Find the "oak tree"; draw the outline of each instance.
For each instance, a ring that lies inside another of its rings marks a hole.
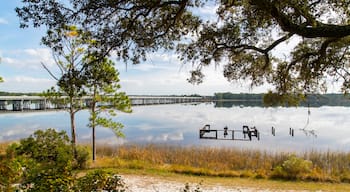
[[[272,84],[274,88],[264,100],[270,103],[275,101],[295,103],[307,93],[325,92],[329,83],[338,82],[342,83],[342,91],[346,93],[350,87],[349,58],[350,32],[349,1],[325,0],[311,0],[307,1],[299,0],[292,1],[284,0],[280,1],[270,0],[248,0],[244,1],[221,1],[217,10],[218,22],[204,23],[195,40],[190,43],[179,46],[179,50],[182,54],[182,59],[195,63],[198,68],[192,72],[190,81],[199,82],[203,79],[202,68],[213,63],[223,63],[224,67],[223,74],[230,81],[245,80],[250,81],[251,86],[259,86],[266,83]],[[283,53],[280,49],[282,44],[292,40],[296,45],[289,51]],[[285,57],[277,57],[282,53]]]
[[[205,66],[216,64],[222,64],[224,68],[223,74],[230,81],[244,80],[249,81],[251,86],[259,86],[267,83],[275,87],[270,92],[270,96],[282,101],[307,93],[325,91],[329,83],[336,82],[341,83],[341,90],[346,94],[350,88],[349,58],[350,24],[350,2],[345,0],[223,0],[219,1],[195,0],[152,0],[148,1],[140,0],[102,0],[98,1],[86,0],[66,1],[66,4],[53,0],[41,0],[37,1],[23,0],[24,6],[16,9],[21,21],[21,27],[26,27],[32,24],[35,28],[44,25],[48,28],[48,33],[43,39],[43,43],[60,50],[62,46],[59,36],[55,35],[54,30],[66,24],[77,24],[95,40],[96,46],[90,51],[95,51],[105,56],[113,52],[121,58],[137,63],[144,58],[147,51],[155,51],[159,49],[177,49],[183,62],[192,62],[195,67],[188,81],[199,84],[205,76],[201,71]],[[211,4],[216,10],[217,20],[209,20],[201,14],[197,14],[199,9],[206,4]],[[289,41],[294,41],[295,46],[291,44],[290,50],[284,52],[280,49],[281,45]],[[285,54],[285,57],[277,56]]]

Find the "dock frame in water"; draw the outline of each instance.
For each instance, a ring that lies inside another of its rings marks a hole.
[[[227,126],[222,130],[220,130],[210,129],[210,125],[207,123],[204,127],[199,130],[199,138],[202,139],[207,139],[226,140],[232,140],[251,141],[253,136],[257,138],[257,140],[260,140],[260,134],[256,127],[249,127],[245,125],[242,128],[242,130],[229,130]]]

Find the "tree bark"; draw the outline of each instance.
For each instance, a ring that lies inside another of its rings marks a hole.
[[[71,141],[73,146],[77,145],[76,144],[76,137],[75,122],[75,115],[74,110],[73,112],[71,108],[70,112],[70,116],[71,130],[71,138],[72,136],[71,140],[72,139]]]
[[[95,117],[93,117],[92,120],[91,124],[92,122],[92,151],[93,155],[92,157],[94,162],[96,159],[96,138],[95,123]],[[95,106],[96,104],[94,100],[92,104],[93,105],[92,108],[92,115],[95,115]]]
[[[96,97],[96,87],[94,86],[93,96],[91,106],[92,104],[91,109],[91,113],[92,117],[91,121],[93,122],[91,122],[92,128],[92,152],[93,154],[92,156],[94,163],[96,159],[96,133],[95,129],[96,125],[96,102],[97,104]]]
[[[76,137],[75,120],[75,113],[72,101],[73,101],[73,98],[70,98],[70,107],[69,111],[70,115],[71,133],[71,141],[73,153],[75,159],[77,158],[76,143]]]

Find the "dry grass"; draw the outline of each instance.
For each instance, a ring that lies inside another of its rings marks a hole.
[[[0,155],[4,155],[6,152],[7,147],[14,142],[3,142],[1,143],[0,144]]]
[[[244,150],[221,148],[187,147],[159,145],[123,145],[121,146],[99,146],[97,149],[97,161],[90,163],[90,168],[116,168],[120,170],[131,170],[153,172],[159,174],[166,174],[171,173],[194,176],[207,176],[237,178],[254,178],[263,179],[273,177],[279,179],[286,179],[286,177],[276,174],[276,167],[283,167],[284,163],[290,158],[291,154],[285,153],[272,153],[255,150]],[[350,183],[350,153],[342,152],[321,152],[311,151],[298,156],[302,161],[306,160],[311,162],[312,167],[306,172],[302,172],[293,179],[306,181],[310,181],[334,183]],[[4,155],[7,147],[11,143],[0,143],[0,155]],[[300,169],[297,164],[291,169]],[[289,174],[288,172],[283,174]]]
[[[242,150],[221,148],[187,147],[156,145],[125,145],[116,147],[106,146],[98,148],[98,161],[94,163],[92,167],[113,167],[129,169],[147,169],[191,175],[229,177],[269,178],[274,174],[274,169],[279,166],[282,167],[285,162],[290,158],[291,154],[285,153],[271,153],[254,150]],[[350,182],[350,153],[332,152],[316,152],[312,151],[298,156],[302,161],[307,160],[312,162],[310,170],[298,173],[294,179],[309,181],[336,182]],[[292,169],[298,170],[300,165],[296,163]],[[290,177],[280,177],[277,174],[277,179],[285,179]],[[284,173],[289,175],[289,172]]]

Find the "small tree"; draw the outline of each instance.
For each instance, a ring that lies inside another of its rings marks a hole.
[[[124,126],[120,123],[115,122],[110,118],[102,116],[103,113],[107,113],[112,116],[116,116],[115,109],[123,112],[130,113],[131,111],[131,105],[129,99],[124,92],[117,92],[120,88],[119,79],[119,75],[118,71],[114,67],[114,63],[106,58],[102,60],[97,64],[90,61],[98,61],[94,57],[90,57],[86,59],[88,64],[84,72],[84,75],[87,80],[87,91],[91,97],[91,101],[89,106],[90,110],[90,116],[89,120],[90,122],[88,126],[92,128],[92,139],[93,161],[96,157],[96,146],[95,142],[96,136],[95,128],[98,126],[104,127],[112,129],[117,137],[123,137],[121,130]]]
[[[114,122],[109,118],[105,118],[100,115],[103,112],[108,112],[109,115],[116,116],[115,109],[124,112],[131,112],[129,98],[122,92],[117,92],[120,87],[118,73],[114,67],[114,63],[109,60],[105,57],[98,56],[94,56],[89,52],[88,47],[92,47],[97,46],[94,40],[90,39],[88,35],[79,30],[75,27],[67,27],[56,31],[51,35],[58,35],[61,37],[62,45],[66,45],[56,50],[53,47],[56,64],[61,72],[59,77],[55,76],[45,65],[42,66],[49,72],[51,76],[57,80],[58,90],[51,88],[44,95],[50,99],[57,105],[68,103],[68,111],[70,115],[72,139],[72,144],[76,145],[75,120],[75,114],[84,107],[81,100],[83,96],[91,97],[90,109],[91,113],[89,126],[93,128],[93,159],[95,159],[95,126],[107,127],[113,129],[117,136],[122,136],[121,130],[122,124]],[[98,105],[98,103],[103,103],[108,105]]]
[[[65,46],[61,49],[57,50],[53,49],[53,54],[55,63],[59,69],[60,73],[56,75],[43,64],[42,65],[57,82],[58,89],[56,90],[54,87],[44,93],[44,96],[48,97],[53,103],[59,104],[68,105],[68,111],[70,115],[71,139],[73,146],[77,145],[76,144],[76,137],[75,118],[75,114],[83,108],[81,99],[85,94],[83,87],[85,81],[82,75],[83,66],[82,62],[83,62],[84,47],[83,49],[84,44],[82,40],[78,38],[79,32],[76,27],[66,27],[56,33],[61,35],[61,40]],[[61,96],[68,97],[63,100]]]

